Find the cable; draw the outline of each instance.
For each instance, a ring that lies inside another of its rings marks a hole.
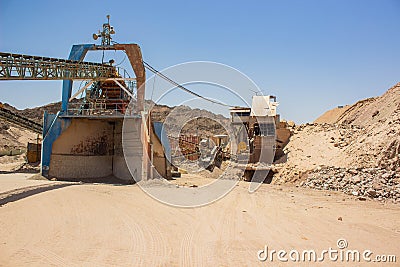
[[[126,53],[122,61],[119,63],[113,66],[117,67],[121,65],[125,60],[127,56],[126,57]]]
[[[149,64],[143,60],[142,61],[145,67],[146,68],[155,74],[174,85],[180,89],[195,96],[203,99],[212,103],[227,107],[235,107],[237,106],[228,105],[218,101],[205,97],[202,96],[190,90],[176,82],[171,79],[160,72],[154,68]],[[110,41],[114,44],[119,44],[119,43],[115,41]],[[124,55],[127,56],[126,51],[122,51],[126,54]],[[104,56],[104,49],[103,51],[103,58]],[[127,58],[125,57],[123,61],[120,64]],[[103,60],[102,58],[102,62],[103,64]]]
[[[176,82],[171,79],[160,72],[154,68],[149,64],[147,62],[143,61],[144,66],[149,70],[160,77],[174,85],[180,89],[195,96],[203,99],[212,103],[228,107],[236,107],[234,106],[228,105],[212,99],[205,97],[202,96],[190,90]]]

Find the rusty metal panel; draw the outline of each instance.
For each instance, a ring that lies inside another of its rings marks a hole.
[[[28,163],[32,163],[39,162],[41,157],[41,144],[32,143],[28,143],[27,148],[27,152],[26,154]]]

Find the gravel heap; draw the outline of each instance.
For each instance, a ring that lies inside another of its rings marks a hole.
[[[370,198],[385,201],[400,202],[400,82],[385,92],[382,96],[359,101],[353,105],[329,111],[315,121],[319,123],[310,123],[292,127],[293,135],[285,150],[287,161],[276,165],[277,173],[274,177],[273,183],[278,184],[288,183],[316,189],[340,191],[363,200]]]
[[[340,191],[350,195],[356,196],[360,200],[366,200],[367,198],[376,199],[380,201],[391,201],[395,203],[400,203],[400,168],[394,171],[392,171],[378,167],[379,168],[360,168],[356,169],[332,167],[319,167],[309,173],[308,178],[300,183],[300,186],[322,190]]]

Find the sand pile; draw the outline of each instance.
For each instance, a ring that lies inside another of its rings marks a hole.
[[[394,180],[388,185],[395,187],[387,190],[389,195],[397,198],[397,186],[399,182],[400,164],[400,82],[381,96],[360,101],[353,105],[329,111],[316,120],[316,123],[302,125],[293,127],[293,135],[285,151],[287,155],[287,163],[276,165],[278,172],[275,177],[274,183],[299,183],[303,181],[309,186],[322,189],[326,187],[333,188],[329,184],[324,187],[324,181],[346,175],[350,169],[357,169],[362,173],[361,180],[368,180],[365,184],[370,185],[375,176],[391,176]],[[338,182],[332,181],[334,189],[353,193],[354,191],[344,187],[336,186]],[[331,167],[336,167],[335,171],[342,169],[344,171],[336,175],[331,175]],[[366,188],[363,192],[357,192],[363,194],[370,188]],[[372,174],[370,168],[376,169]],[[379,193],[373,197],[379,198]]]

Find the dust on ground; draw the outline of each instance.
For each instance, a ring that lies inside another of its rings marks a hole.
[[[136,185],[125,186],[82,184],[51,189],[4,205],[0,208],[0,265],[11,266],[78,265],[145,266],[193,266],[197,265],[224,266],[265,266],[266,262],[258,261],[257,252],[266,246],[270,249],[301,250],[313,249],[318,251],[337,247],[336,241],[342,237],[349,243],[349,249],[372,250],[374,254],[400,255],[398,243],[400,236],[400,206],[370,201],[360,202],[340,192],[320,191],[283,185],[262,185],[260,189],[251,195],[248,191],[248,183],[242,181],[225,197],[211,205],[194,209],[185,209],[168,206],[151,198]],[[322,265],[343,266],[343,262],[332,262],[327,259]],[[346,262],[346,266],[360,266],[359,262]],[[271,263],[275,266],[288,266],[276,260]],[[308,262],[296,262],[296,266],[310,266]],[[0,174],[0,186],[6,178]]]

